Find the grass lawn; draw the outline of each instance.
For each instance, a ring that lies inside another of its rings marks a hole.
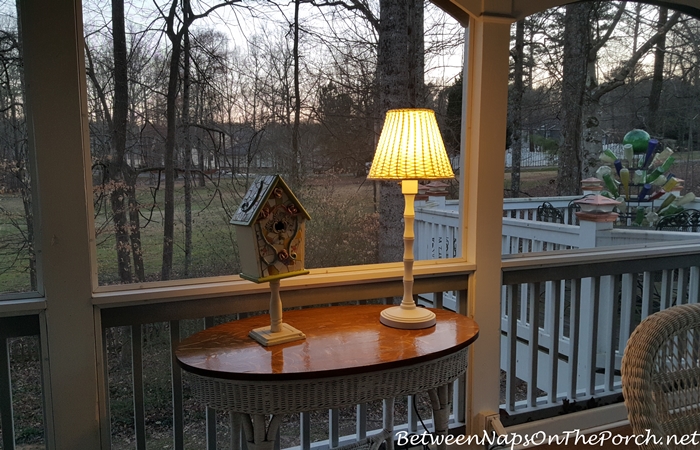
[[[373,212],[373,185],[359,178],[349,177],[316,177],[295,193],[312,218],[307,224],[306,268],[372,263],[376,261],[376,218]],[[188,278],[237,274],[241,271],[234,227],[229,223],[246,188],[229,177],[216,186],[212,183],[192,189],[192,263],[189,273],[185,274],[185,222],[184,187],[181,180],[176,184],[175,235],[173,262],[173,278]],[[157,281],[160,276],[162,256],[163,190],[155,192],[149,184],[139,186],[138,198],[141,204],[141,235],[146,281]],[[98,269],[100,284],[119,283],[115,247],[109,207],[105,204],[96,220]]]

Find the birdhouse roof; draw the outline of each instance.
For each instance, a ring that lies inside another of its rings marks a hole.
[[[246,226],[251,226],[258,216],[262,208],[273,193],[275,188],[280,188],[286,193],[289,199],[298,208],[298,213],[307,220],[311,219],[309,215],[289,187],[279,175],[264,175],[256,178],[245,195],[238,209],[231,219],[230,223],[235,225]]]

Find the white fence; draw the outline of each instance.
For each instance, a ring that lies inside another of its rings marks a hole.
[[[542,151],[530,151],[529,144],[526,142],[521,151],[521,167],[523,168],[556,166],[558,163],[558,155]],[[613,151],[618,157],[622,157],[623,152],[623,148],[622,144],[604,144],[603,149]],[[506,149],[505,162],[505,168],[512,168],[512,149]]]
[[[619,372],[621,359],[628,337],[638,322],[649,314],[676,304],[700,302],[700,233],[690,233],[622,228],[612,228],[611,224],[584,222],[580,226],[536,221],[536,210],[545,200],[561,211],[567,223],[574,220],[570,202],[578,197],[507,199],[504,203],[502,251],[503,257],[503,285],[501,301],[501,369],[506,373],[505,402],[501,407],[507,414],[506,426],[619,401],[621,390]],[[456,256],[440,243],[454,242],[458,249],[458,204],[454,202],[427,202],[416,206],[416,251],[419,260]],[[524,382],[527,386],[526,393],[516,387]],[[553,250],[566,250],[561,252],[545,253]]]
[[[521,161],[520,166],[523,168],[556,166],[558,162],[558,156],[544,151],[538,151],[532,152],[527,148],[523,148],[521,155]],[[505,165],[506,168],[512,168],[512,150],[508,149],[506,152]]]

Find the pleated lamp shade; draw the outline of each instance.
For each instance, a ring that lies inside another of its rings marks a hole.
[[[395,109],[387,112],[384,124],[369,174],[367,179],[388,180],[422,180],[454,178],[454,174],[439,130],[434,111],[429,109]]]

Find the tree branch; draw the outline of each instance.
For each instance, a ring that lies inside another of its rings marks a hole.
[[[625,81],[641,58],[654,46],[658,43],[662,36],[666,34],[678,21],[680,17],[681,12],[675,12],[669,19],[667,23],[660,29],[631,56],[614,74],[610,80],[600,84],[596,90],[590,95],[593,100],[599,100],[602,96],[620,86],[625,84]]]

